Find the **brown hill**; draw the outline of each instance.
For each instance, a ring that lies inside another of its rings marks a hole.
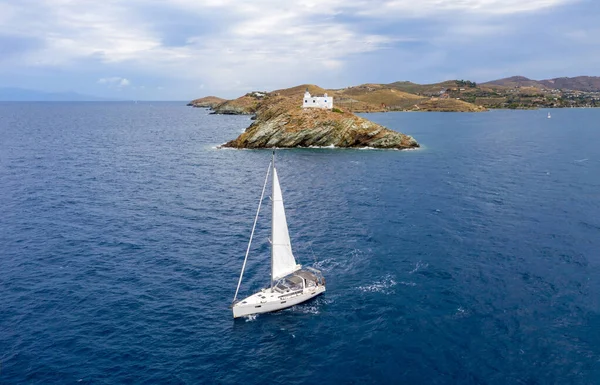
[[[334,105],[350,112],[420,111],[485,111],[485,108],[520,108],[597,106],[597,96],[593,94],[600,91],[600,77],[589,76],[565,77],[537,81],[519,75],[479,84],[462,80],[451,80],[430,84],[418,84],[406,81],[400,81],[387,84],[377,84],[371,83],[339,89],[324,89],[311,83],[274,91],[268,94],[300,99],[307,88],[312,95],[322,95],[326,93],[334,98]],[[254,92],[237,99],[220,103],[203,101],[212,97],[193,100],[189,105],[206,106],[213,108],[215,113],[230,114],[253,114],[265,92]],[[589,93],[582,98],[579,92]]]
[[[579,91],[592,92],[600,92],[600,77],[590,76],[580,76],[572,78],[565,77],[543,80],[539,82],[546,86],[546,87],[554,89],[562,89]]]
[[[369,84],[337,90],[334,94],[334,104],[355,112],[398,111],[435,111],[446,112],[450,111],[463,112],[476,112],[485,111],[486,108],[454,98],[449,98],[447,94],[442,96],[440,92],[452,89],[459,90],[456,81],[449,81],[440,83],[427,85],[418,85],[406,82],[399,82],[393,87],[389,84]],[[419,95],[403,91],[397,88],[402,88],[419,91]]]
[[[381,112],[386,110],[381,107],[380,103],[377,103],[356,99],[346,91],[352,88],[359,88],[362,86],[354,87],[350,87],[346,89],[339,90],[325,89],[315,85],[309,84],[305,84],[285,89],[275,90],[270,93],[270,95],[291,97],[300,100],[307,89],[312,95],[323,95],[326,93],[334,98],[334,104],[349,111],[356,112]],[[357,94],[362,95],[362,90]]]
[[[364,108],[359,103],[355,109],[351,101],[350,107],[345,99],[361,102],[371,105],[372,109],[378,109],[384,111],[390,108],[395,109],[402,109],[413,104],[422,99],[420,96],[412,94],[391,88],[387,88],[382,85],[362,85],[364,86],[351,87],[341,90],[335,92],[334,97],[338,98],[333,100],[337,105],[341,105],[354,111],[360,110]]]
[[[304,94],[307,89],[313,95],[321,95],[325,93],[331,93],[331,90],[327,90],[315,85],[308,84],[301,85],[285,89],[276,90],[271,92],[271,94],[290,97],[298,97],[299,100]]]
[[[337,109],[331,110],[315,108],[301,108],[298,98],[272,94],[267,97],[260,103],[256,113],[256,121],[237,138],[223,145],[224,147],[243,148],[302,147],[318,146],[323,147],[365,147],[399,149],[417,148],[419,144],[411,137],[391,130],[348,112]]]
[[[233,100],[225,101],[224,103],[220,104],[213,108],[215,114],[244,115],[251,115],[255,113],[259,102],[268,94],[265,92],[252,92]]]
[[[208,96],[206,97],[205,97],[193,100],[189,103],[188,102],[188,106],[203,108],[213,108],[220,104],[221,104],[228,100],[214,96]]]
[[[443,112],[482,112],[487,110],[485,107],[477,105],[460,100],[448,98],[449,99],[432,98],[421,101],[408,110],[412,111]]]
[[[426,84],[422,85],[406,81],[401,81],[388,84],[386,85],[395,89],[412,94],[424,95],[428,95],[439,94],[440,91],[445,89],[458,87],[455,80],[449,80],[443,82],[430,84]]]
[[[334,105],[343,109],[349,112],[360,113],[385,112],[386,110],[384,107],[378,104],[365,102],[351,97],[334,95]]]
[[[541,89],[546,88],[544,84],[538,81],[534,80],[521,76],[514,76],[512,77],[504,78],[484,83],[481,85],[494,86],[499,86],[511,88],[520,87],[533,87]]]
[[[521,76],[514,76],[508,78],[500,79],[484,83],[481,85],[488,86],[499,86],[512,88],[519,87],[530,87],[538,89],[559,89],[589,92],[600,92],[600,77],[591,76],[565,77],[541,80],[534,80]]]
[[[439,83],[426,85],[420,85],[408,82],[399,82],[388,84],[367,84],[339,89],[325,89],[313,84],[305,84],[285,89],[276,90],[269,93],[263,92],[251,92],[237,99],[225,101],[220,104],[210,106],[216,114],[254,114],[261,100],[267,95],[296,98],[299,102],[307,89],[313,95],[322,95],[326,93],[334,98],[334,105],[350,112],[375,112],[398,111],[449,111],[454,105],[457,111],[477,111],[486,110],[474,105],[468,107],[468,103],[455,103],[445,102],[437,103],[430,100],[431,97],[440,96],[440,91],[454,89],[458,90],[457,81],[448,81]],[[212,96],[192,101],[189,105],[202,102]],[[202,107],[209,103],[203,103]],[[424,103],[423,107],[419,106]]]
[[[316,85],[306,84],[286,89],[275,90],[269,94],[274,95],[293,97],[300,100],[306,89],[313,95],[322,95],[326,93],[334,98],[334,105],[350,112],[360,113],[368,112],[405,111],[465,111],[472,112],[485,111],[485,108],[463,101],[443,101],[439,102],[431,99],[431,95],[439,96],[441,90],[445,90],[453,87],[457,88],[456,81],[447,81],[441,83],[426,85],[418,85],[413,83],[403,82],[388,84],[379,84],[371,83],[339,89],[324,89]],[[418,90],[421,94],[417,94],[404,91],[402,88],[414,91]]]

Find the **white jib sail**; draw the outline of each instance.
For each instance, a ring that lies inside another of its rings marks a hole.
[[[296,262],[292,250],[285,213],[283,200],[281,190],[277,173],[275,167],[273,170],[273,187],[272,236],[272,279],[277,280],[301,268]]]

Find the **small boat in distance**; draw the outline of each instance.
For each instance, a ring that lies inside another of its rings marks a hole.
[[[273,157],[268,169],[251,233],[250,238],[236,290],[231,308],[232,308],[234,318],[255,314],[275,311],[287,308],[311,299],[324,292],[326,288],[325,279],[320,271],[311,267],[303,267],[297,263],[292,251],[282,195],[276,168],[275,167],[275,155],[273,151]],[[241,300],[237,300],[237,298],[255,229],[269,176],[272,168],[272,207],[271,272],[270,287],[261,290]]]
[[[549,111],[547,117],[549,119],[551,119],[551,115]]]

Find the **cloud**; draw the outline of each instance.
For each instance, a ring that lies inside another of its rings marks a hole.
[[[100,2],[89,0],[23,0],[19,2],[0,0],[0,36],[15,42],[36,41],[25,49],[11,48],[11,58],[0,62],[2,72],[9,73],[17,67],[37,70],[69,69],[65,73],[90,73],[91,79],[101,79],[96,84],[116,88],[129,87],[131,77],[155,89],[157,84],[169,84],[169,91],[176,84],[193,91],[202,83],[207,91],[218,90],[232,96],[245,90],[278,88],[304,82],[319,83],[329,87],[353,84],[349,76],[376,76],[381,63],[395,57],[412,61],[395,63],[388,67],[389,76],[427,69],[440,68],[452,50],[489,43],[490,39],[515,35],[521,15],[529,17],[537,12],[551,12],[555,7],[582,4],[577,0],[383,0],[378,1],[356,0],[300,0],[293,3],[270,0],[243,2],[231,0],[170,0],[166,2],[151,0],[107,0]],[[581,26],[582,33],[572,34],[573,39],[593,39]],[[372,69],[352,72],[359,64]],[[120,73],[122,77],[101,77],[107,73]],[[432,63],[430,58],[437,58],[438,63]],[[520,24],[529,25],[527,19]]]
[[[452,13],[464,13],[484,15],[502,15],[515,14],[525,12],[537,11],[563,5],[579,2],[579,0],[471,0],[422,0],[418,1],[410,0],[393,0],[389,1],[384,1],[378,6],[360,10],[359,12],[366,15],[392,17],[425,17],[431,15],[440,15]]]
[[[129,86],[131,83],[128,79],[120,77],[108,77],[106,78],[101,78],[97,80],[97,83],[100,84],[108,85],[110,87],[115,87],[120,88]]]
[[[207,37],[206,33],[194,34],[192,30],[183,45],[169,46],[163,42],[163,31],[157,29],[151,20],[137,19],[137,15],[144,14],[131,9],[152,5],[152,1],[138,1],[128,4],[114,0],[101,3],[89,1],[44,0],[34,4],[45,19],[37,21],[30,15],[27,6],[33,6],[32,1],[25,1],[18,12],[14,12],[3,28],[15,35],[25,36],[32,34],[45,37],[43,48],[23,54],[20,61],[27,66],[76,68],[84,61],[92,60],[101,65],[116,67],[142,67],[143,72],[160,76],[167,74],[175,79],[206,78],[203,82],[214,87],[239,90],[260,85],[269,76],[274,85],[286,79],[309,78],[325,69],[341,69],[349,56],[378,50],[394,42],[396,38],[367,32],[343,22],[331,20],[341,2],[325,6],[305,1],[296,6],[283,5],[273,0],[242,4],[225,1],[194,1],[175,0],[171,2],[173,9],[197,16],[199,25],[206,18],[207,8],[219,13],[223,28],[217,28]]]

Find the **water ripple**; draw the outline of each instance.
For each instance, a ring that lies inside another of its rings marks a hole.
[[[331,149],[294,149],[278,152],[279,169],[295,255],[301,263],[324,270],[328,291],[314,300],[283,311],[232,321],[230,309],[270,151],[217,150],[213,147],[234,137],[249,123],[247,117],[212,115],[174,103],[0,103],[0,295],[0,384],[87,383],[305,383],[317,380],[326,383],[596,383],[598,378],[600,306],[599,261],[600,244],[600,168],[598,110],[559,110],[549,122],[544,111],[494,111],[483,114],[369,114],[368,118],[414,136],[426,147],[421,151],[362,151]],[[248,293],[269,284],[269,209],[265,209],[260,218],[241,291]]]

